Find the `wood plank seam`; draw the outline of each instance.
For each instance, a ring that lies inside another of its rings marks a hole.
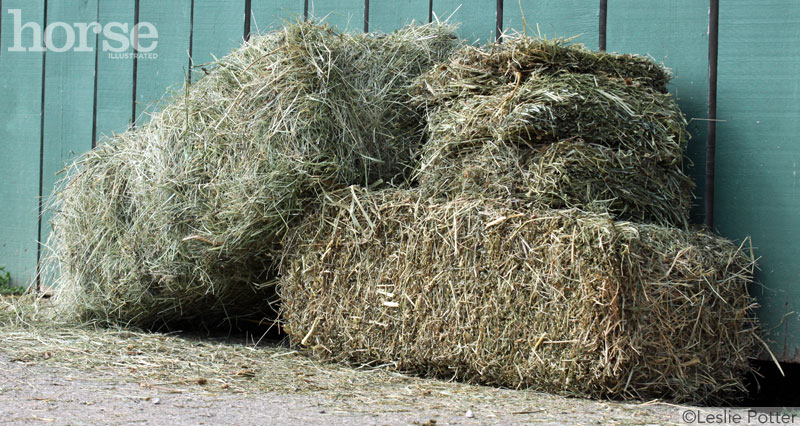
[[[93,102],[91,147],[93,150],[96,146],[97,138],[97,127],[98,95],[98,82],[99,60],[100,45],[99,36],[100,32],[96,33],[95,51],[94,74]],[[100,23],[100,5],[101,1],[97,1],[97,13],[96,22]]]
[[[365,33],[369,32],[369,9],[370,3],[369,5],[369,0],[364,0],[364,24],[363,28]]]
[[[607,0],[600,0],[599,9],[598,47],[600,51],[606,51],[607,22]]]
[[[251,29],[252,7],[252,0],[245,0],[244,23],[244,32],[243,37],[246,42],[250,39]]]
[[[428,23],[432,23],[433,17],[433,0],[429,0],[428,19]]]
[[[136,110],[137,88],[138,64],[138,60],[137,56],[138,52],[138,31],[134,31],[133,56],[133,68],[132,91],[132,101],[131,124],[132,129],[136,129]],[[140,6],[140,0],[135,0],[134,13],[134,29],[139,24]]]
[[[190,15],[189,38],[189,47],[188,51],[189,59],[187,74],[187,85],[190,85],[192,81],[193,55],[194,28],[194,22],[195,0],[191,0],[190,9]]]
[[[503,0],[496,0],[496,21],[495,36],[495,40],[498,44],[502,42],[503,22],[504,3]]]
[[[47,49],[48,47],[46,37],[43,37],[43,43],[45,48],[42,54],[41,99],[40,108],[40,147],[39,170],[38,201],[37,235],[36,240],[37,251],[36,262],[36,273],[35,282],[36,292],[41,291],[41,273],[42,225],[44,202],[43,186],[44,182],[44,150],[45,142],[44,138],[45,120],[45,86]],[[48,0],[44,0],[43,23],[42,28],[47,28],[47,18]]]
[[[714,223],[714,200],[716,136],[717,95],[718,49],[719,15],[719,0],[710,0],[709,11],[708,58],[708,116],[706,142],[706,165],[705,188],[705,224],[709,229],[713,229]]]

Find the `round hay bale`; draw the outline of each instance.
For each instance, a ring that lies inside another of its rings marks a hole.
[[[150,328],[203,320],[213,325],[219,320],[248,315],[269,316],[276,257],[280,255],[280,240],[299,214],[311,207],[324,192],[342,186],[404,179],[414,153],[423,138],[420,113],[408,105],[408,87],[414,78],[454,50],[459,42],[450,27],[439,25],[411,26],[391,34],[338,34],[326,26],[302,22],[251,40],[212,67],[208,75],[176,92],[144,126],[112,138],[75,162],[55,197],[49,266],[56,276],[57,303],[65,317]]]
[[[743,378],[750,369],[748,360],[755,346],[755,320],[748,311],[755,306],[746,289],[752,277],[753,259],[738,245],[704,232],[690,232],[660,226],[614,221],[608,216],[569,210],[545,210],[510,204],[506,199],[462,198],[444,202],[432,201],[416,190],[387,190],[373,193],[352,187],[330,196],[321,211],[307,217],[290,238],[290,248],[279,287],[284,327],[296,345],[303,345],[319,357],[361,365],[388,366],[402,371],[515,388],[524,387],[565,395],[620,398],[664,398],[680,402],[717,403],[743,395]]]

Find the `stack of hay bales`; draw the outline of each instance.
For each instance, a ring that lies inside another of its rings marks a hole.
[[[691,199],[692,181],[681,171],[688,136],[685,121],[672,97],[666,93],[667,72],[646,58],[590,52],[578,46],[566,46],[560,41],[547,42],[523,37],[489,48],[466,47],[447,62],[425,74],[415,85],[415,102],[427,106],[430,140],[423,148],[417,175],[422,188],[430,195],[493,194],[518,197],[538,202],[543,207],[574,207],[596,212],[607,212],[619,218],[686,228]]]
[[[48,266],[57,278],[57,303],[63,316],[78,320],[152,328],[202,320],[214,325],[218,320],[250,315],[267,316],[274,294],[273,286],[283,235],[306,209],[327,191],[348,185],[404,179],[423,137],[421,113],[407,105],[409,83],[432,65],[445,59],[460,43],[450,27],[439,25],[411,26],[389,35],[342,35],[324,26],[302,23],[253,39],[219,62],[205,77],[176,94],[145,126],[114,137],[76,161],[55,197]]]
[[[326,204],[289,234],[279,291],[285,328],[295,342],[323,358],[368,365],[389,365],[403,371],[510,387],[526,387],[568,395],[622,398],[665,398],[683,402],[720,402],[741,394],[757,327],[748,310],[755,305],[746,290],[752,276],[752,257],[740,246],[702,231],[687,229],[692,182],[681,171],[686,138],[685,122],[673,99],[666,92],[667,72],[646,58],[590,52],[583,48],[521,37],[483,48],[467,47],[419,78],[412,89],[415,103],[427,111],[428,140],[420,152],[415,188],[369,191],[352,187],[326,196]]]

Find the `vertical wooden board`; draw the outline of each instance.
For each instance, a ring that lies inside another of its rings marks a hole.
[[[388,33],[414,22],[421,24],[427,23],[429,8],[429,0],[398,0],[394,1],[386,0],[370,0],[370,7],[368,20],[369,24],[369,31],[375,31]]]
[[[15,43],[14,18],[8,10],[19,9],[21,14],[20,24],[33,23],[40,27],[37,35],[41,35],[44,13],[44,2],[27,0],[3,0],[2,16],[0,66],[0,143],[2,150],[0,157],[0,245],[0,265],[10,272],[13,285],[29,285],[36,274],[39,194],[42,90],[43,52],[11,51]],[[20,40],[22,47],[31,47],[33,42],[33,30],[25,29]]]
[[[279,28],[286,24],[303,18],[304,8],[304,0],[251,0],[251,31],[254,33],[265,33]]]
[[[540,35],[547,38],[569,38],[577,36],[574,42],[583,44],[592,49],[598,49],[599,5],[599,0],[594,1],[580,0],[523,0],[519,1],[505,1],[504,6],[503,27],[505,31],[512,29],[520,32],[524,31],[530,36],[536,36]],[[522,26],[524,17],[526,26]]]
[[[720,9],[718,81],[718,118],[722,121],[717,124],[715,207],[715,224],[722,235],[736,239],[751,235],[759,262],[756,278],[759,283],[753,290],[761,305],[758,314],[763,326],[773,341],[772,350],[781,360],[800,362],[800,263],[796,260],[800,254],[800,157],[800,78],[800,10],[794,0],[771,0],[762,2],[732,1],[721,2]]]
[[[92,134],[94,103],[94,80],[96,35],[94,31],[96,27],[98,0],[79,0],[71,2],[48,2],[47,18],[50,25],[55,25],[49,38],[45,69],[42,170],[42,194],[44,201],[49,199],[57,182],[63,175],[56,175],[79,155],[92,148]],[[50,229],[51,211],[44,210],[41,220],[41,242],[46,242]],[[42,277],[41,286],[47,286],[46,277]]]
[[[133,1],[127,0],[99,0],[99,17],[98,21],[104,28],[104,33],[100,34],[97,56],[97,97],[95,119],[95,135],[97,140],[101,140],[105,136],[124,131],[130,126],[133,116],[132,100],[133,96],[133,50],[129,42],[125,43],[118,42],[109,37],[107,33],[113,34],[113,37],[127,37],[135,24],[135,5]]]
[[[245,0],[234,1],[218,0],[194,0],[192,35],[192,58],[194,66],[214,61],[214,57],[221,58],[242,44],[244,31],[244,20]],[[200,77],[203,72],[193,73],[193,77]]]
[[[146,49],[154,42],[158,43],[153,51],[145,53],[158,55],[154,57],[140,55],[137,60],[138,65],[136,83],[136,124],[140,125],[150,119],[144,112],[151,113],[162,108],[158,101],[169,98],[168,90],[180,90],[188,72],[191,16],[191,0],[178,0],[167,2],[156,0],[140,0],[139,24],[150,23],[157,29],[158,37],[154,39],[141,40],[140,45]]]
[[[696,184],[692,215],[693,222],[703,223],[703,199],[705,175],[705,158],[708,103],[708,2],[691,0],[680,0],[655,4],[633,0],[615,0],[608,3],[607,38],[607,50],[611,52],[646,54],[671,69],[673,76],[669,89],[676,98],[683,113],[689,121],[689,130],[691,137],[686,154],[694,165],[686,165],[686,170]]]
[[[494,36],[496,25],[496,2],[492,0],[473,1],[459,0],[433,0],[433,6],[434,20],[438,19],[441,22],[447,21],[451,23],[459,23],[458,33],[460,37],[471,43],[475,42],[484,43],[494,40]]]
[[[308,0],[309,4],[309,19],[319,20],[324,18],[324,22],[336,27],[341,32],[362,32],[364,27],[364,0]]]

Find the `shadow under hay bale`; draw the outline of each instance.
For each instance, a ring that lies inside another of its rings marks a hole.
[[[152,328],[187,321],[219,321],[238,316],[270,316],[275,257],[281,253],[280,240],[296,218],[328,190],[348,185],[403,179],[413,155],[423,138],[420,113],[407,105],[407,85],[433,64],[443,60],[459,43],[450,27],[439,25],[411,26],[391,34],[337,34],[326,26],[299,23],[251,40],[212,67],[210,74],[174,95],[143,127],[114,137],[79,159],[70,169],[53,202],[54,215],[48,266],[57,278],[57,302],[63,316],[78,320]]]
[[[755,306],[746,289],[752,277],[753,259],[740,247],[713,235],[658,226],[613,221],[607,216],[571,210],[547,210],[510,205],[506,199],[461,198],[438,204],[414,190],[388,190],[371,193],[354,187],[329,195],[322,211],[308,217],[291,237],[278,290],[282,300],[282,321],[294,344],[306,346],[319,357],[358,364],[387,365],[402,371],[509,387],[525,387],[566,395],[620,398],[664,398],[681,402],[716,403],[740,396],[755,342],[756,323],[748,311]]]
[[[433,196],[455,197],[463,193],[480,194],[486,189],[479,185],[451,185],[453,181],[469,181],[475,173],[490,176],[486,181],[493,185],[499,180],[506,182],[503,191],[551,207],[571,207],[608,212],[618,218],[687,228],[693,185],[681,170],[688,136],[685,121],[672,97],[662,92],[669,76],[664,68],[645,58],[588,51],[580,47],[564,45],[562,41],[545,41],[520,37],[506,39],[503,46],[467,47],[453,55],[449,61],[420,76],[413,87],[416,103],[427,108],[429,141],[422,148],[416,178],[423,189]],[[499,165],[504,159],[511,163]]]

